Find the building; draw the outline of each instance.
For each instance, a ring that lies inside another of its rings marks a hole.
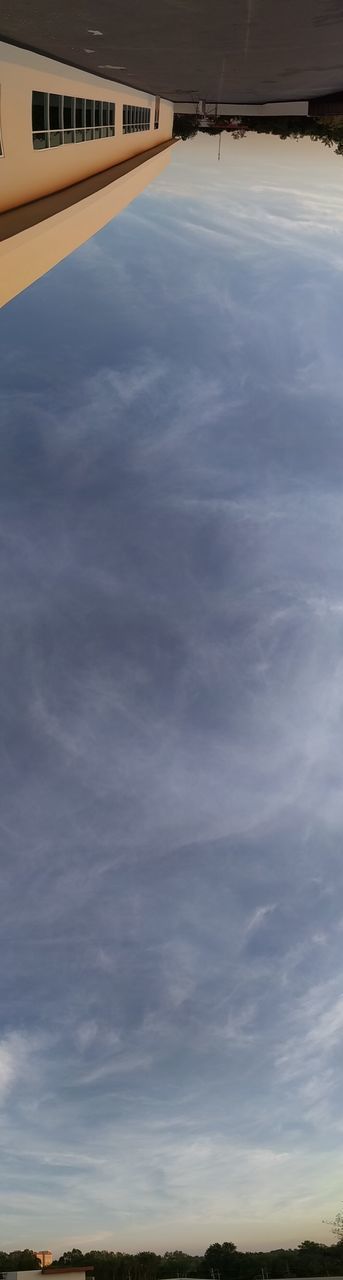
[[[167,100],[16,47],[0,42],[1,119],[0,124],[0,303],[6,302],[98,230],[138,194],[162,169],[169,159],[168,151],[173,141],[173,104]]]
[[[335,119],[342,119],[343,107],[343,93],[340,92],[311,99],[309,102],[309,115],[317,117],[327,117]]]
[[[65,1280],[92,1280],[93,1267],[89,1266],[78,1267],[68,1266],[56,1266],[41,1267],[36,1270],[26,1270],[1,1272],[2,1280],[41,1280],[41,1276],[52,1276],[65,1277]]]
[[[43,1269],[44,1268],[49,1266],[52,1264],[53,1258],[52,1252],[49,1250],[43,1250],[41,1251],[36,1251],[36,1256],[40,1262]]]
[[[286,116],[290,115],[305,116],[309,114],[309,104],[308,100],[266,102],[255,104],[251,103],[213,102],[199,103],[193,101],[174,102],[175,113],[197,116],[199,120],[219,115],[244,117],[245,116]]]

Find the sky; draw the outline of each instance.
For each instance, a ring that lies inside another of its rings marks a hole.
[[[315,144],[226,138],[218,166],[216,138],[178,144],[167,172],[114,222],[3,310],[1,318],[1,707],[0,1222],[2,1247],[51,1247],[57,1256],[66,1247],[203,1251],[214,1240],[233,1239],[241,1249],[295,1245],[304,1238],[333,1240],[322,1220],[335,1216],[342,1198],[343,892],[342,842],[343,664],[343,384],[341,343],[343,276],[343,161]]]

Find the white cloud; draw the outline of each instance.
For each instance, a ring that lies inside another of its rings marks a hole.
[[[247,923],[245,931],[248,934],[258,929],[264,922],[267,916],[273,912],[276,908],[276,904],[265,904],[257,907],[253,912]]]
[[[94,1019],[79,1024],[75,1030],[75,1035],[76,1041],[82,1051],[87,1049],[92,1045],[99,1035],[99,1027]]]
[[[36,1043],[34,1038],[19,1031],[11,1031],[0,1040],[0,1102],[5,1101],[7,1096],[17,1084],[23,1081],[25,1077],[30,1078],[32,1070],[32,1060],[35,1050],[39,1051],[40,1043],[39,1036]]]

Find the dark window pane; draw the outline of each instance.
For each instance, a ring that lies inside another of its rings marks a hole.
[[[114,125],[114,103],[110,103],[109,106],[109,121],[110,125]]]
[[[108,122],[108,103],[103,101],[102,106],[102,122],[103,126],[107,126]]]
[[[92,127],[93,123],[93,100],[86,100],[86,126],[88,129]]]
[[[81,129],[84,125],[84,100],[76,97],[75,104],[75,122],[76,128]]]
[[[49,126],[50,130],[55,130],[59,128],[60,124],[60,117],[61,97],[55,94],[49,94]]]
[[[50,134],[50,147],[53,147],[61,145],[63,140],[63,136],[61,132],[51,131]]]
[[[77,129],[75,132],[75,141],[78,142],[83,142],[85,138],[85,131],[82,129]]]
[[[44,132],[40,133],[33,134],[33,148],[37,150],[46,149],[49,145],[48,134]]]
[[[63,115],[63,119],[64,129],[71,129],[73,126],[73,109],[74,99],[65,95],[64,100]]]
[[[74,143],[74,132],[75,131],[71,130],[69,131],[65,131],[64,134],[64,142],[65,144],[69,144]]]
[[[100,123],[100,115],[101,105],[100,101],[96,100],[94,106],[95,110],[95,114],[94,121],[96,127],[99,127]]]
[[[34,91],[32,94],[32,131],[40,130],[44,130],[47,123],[45,115],[45,107],[47,100],[47,94]]]

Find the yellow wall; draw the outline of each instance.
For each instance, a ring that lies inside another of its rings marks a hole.
[[[161,98],[159,128],[154,130],[155,97],[135,89],[95,76],[33,53],[0,42],[0,117],[3,154],[0,158],[0,211],[7,210],[73,184],[90,175],[104,170],[171,138],[173,126],[173,104]],[[98,99],[115,103],[116,127],[115,137],[65,145],[35,152],[32,145],[31,104],[32,90]],[[151,130],[128,134],[122,134],[122,104],[151,107]]]
[[[171,156],[171,144],[166,143],[156,154],[151,153],[145,158],[128,161],[119,168],[119,177],[116,169],[88,179],[77,186],[0,215],[0,307],[44,274],[103,227],[143,191],[148,184],[163,171]]]

